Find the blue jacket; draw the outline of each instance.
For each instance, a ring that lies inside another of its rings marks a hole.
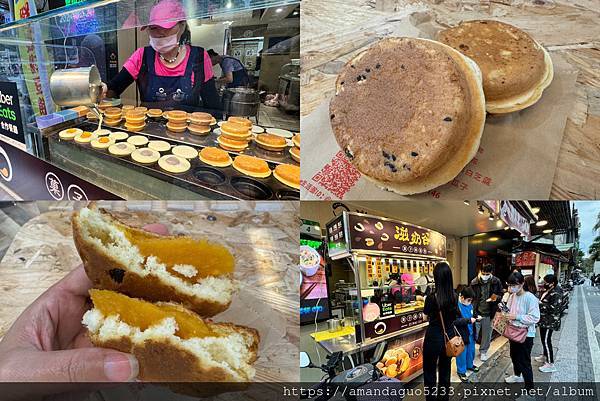
[[[462,318],[456,320],[455,325],[461,336],[465,345],[470,343],[470,339],[473,333],[473,325],[470,320],[473,316],[473,305],[466,306],[459,301],[458,305]]]

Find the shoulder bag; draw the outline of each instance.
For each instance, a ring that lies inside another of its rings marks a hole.
[[[465,347],[463,340],[455,326],[453,326],[456,335],[450,339],[446,331],[442,314],[440,309],[439,311],[439,315],[441,322],[446,342],[445,345],[446,355],[449,357],[455,357],[461,354]]]

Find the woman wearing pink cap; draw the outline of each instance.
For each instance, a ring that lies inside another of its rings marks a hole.
[[[202,110],[219,117],[222,106],[217,92],[210,58],[203,48],[190,45],[190,33],[182,4],[176,0],[162,0],[151,8],[149,24],[141,29],[148,29],[150,46],[137,49],[125,63],[118,75],[107,84],[106,93],[107,97],[118,97],[132,83],[136,80],[142,104],[147,107],[193,111]]]

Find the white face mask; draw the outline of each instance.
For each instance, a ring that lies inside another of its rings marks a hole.
[[[461,297],[460,300],[460,301],[463,305],[467,306],[471,305],[472,301],[470,300],[465,300],[465,299]]]
[[[491,278],[491,274],[481,274],[481,276],[480,276],[483,281],[487,281]]]
[[[165,53],[175,48],[178,44],[178,37],[177,39],[178,33],[172,35],[164,37],[154,37],[150,36],[149,41],[150,45],[153,49],[159,53]]]

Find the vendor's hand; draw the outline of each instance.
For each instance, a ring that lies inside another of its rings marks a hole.
[[[103,82],[101,84],[102,90],[100,99],[102,99],[106,98],[108,90],[107,84]]]
[[[114,350],[94,347],[87,336],[87,330],[81,323],[83,314],[88,310],[88,291],[93,286],[81,265],[37,298],[17,319],[0,342],[0,382],[125,382],[134,380],[139,372],[138,362],[134,356]],[[166,227],[160,224],[153,224],[143,228],[158,234],[168,234]]]

